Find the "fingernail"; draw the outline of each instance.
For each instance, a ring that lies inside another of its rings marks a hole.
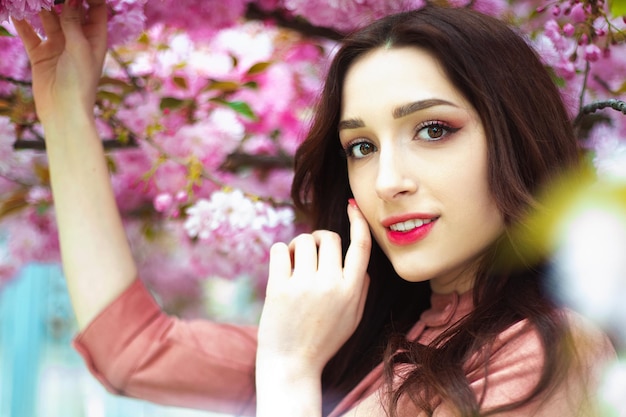
[[[358,206],[354,198],[350,198],[349,200],[348,198],[348,202],[351,207],[358,209]]]

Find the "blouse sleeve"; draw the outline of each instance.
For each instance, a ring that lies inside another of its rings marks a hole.
[[[614,348],[607,336],[581,317],[571,312],[568,316],[571,327],[573,351],[566,353],[571,355],[571,364],[562,382],[552,390],[523,407],[508,412],[498,413],[498,416],[516,417],[529,416],[543,417],[564,416],[599,416],[597,395],[604,369],[617,356]],[[502,405],[524,399],[538,383],[544,362],[543,347],[537,331],[525,322],[520,322],[501,334],[491,352],[491,358],[487,366],[468,367],[467,374],[468,380],[478,400],[482,410],[487,411]],[[436,415],[448,415],[444,412]]]
[[[73,345],[84,359],[91,373],[112,393],[138,398],[161,404],[202,409],[241,415],[254,415],[255,402],[254,385],[254,369],[257,341],[255,327],[236,326],[201,320],[185,321],[165,315],[141,281],[137,280],[92,321],[73,341]]]

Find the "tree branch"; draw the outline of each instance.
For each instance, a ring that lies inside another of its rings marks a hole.
[[[293,167],[293,158],[292,158],[285,154],[273,155],[253,155],[240,152],[236,152],[229,154],[220,168],[227,171],[235,172],[242,168],[251,167],[263,169],[271,169],[280,168],[287,169]]]
[[[27,140],[19,139],[14,142],[13,147],[16,150],[30,150],[45,151],[46,149],[45,141],[41,140]],[[126,144],[116,139],[106,139],[102,141],[103,143],[104,149],[109,150],[117,149],[132,148],[137,147],[136,140],[131,138]]]
[[[5,81],[14,84],[24,86],[32,86],[32,82],[23,80],[16,79],[8,76],[0,75],[0,81]]]
[[[284,28],[290,29],[309,37],[319,37],[337,41],[342,40],[346,35],[332,28],[315,26],[300,18],[296,17],[289,17],[281,10],[266,11],[261,9],[254,3],[249,3],[244,17],[248,20],[273,20],[277,26]]]
[[[573,122],[575,126],[579,124],[582,118],[597,111],[602,109],[609,108],[620,112],[626,116],[626,102],[621,100],[615,99],[608,99],[601,101],[593,102],[583,106],[577,116]]]

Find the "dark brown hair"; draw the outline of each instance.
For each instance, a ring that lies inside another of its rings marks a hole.
[[[477,110],[484,128],[488,145],[488,184],[507,226],[519,225],[528,209],[536,206],[536,196],[539,189],[558,173],[576,166],[579,159],[578,148],[571,124],[557,88],[536,54],[523,38],[501,21],[464,8],[444,8],[429,5],[419,10],[389,16],[377,21],[347,37],[332,61],[309,134],[297,152],[292,195],[297,207],[311,217],[313,228],[337,231],[347,246],[349,226],[346,211],[347,200],[351,197],[345,158],[341,156],[338,132],[343,83],[347,70],[362,55],[374,49],[413,46],[429,51],[440,63],[450,81]],[[464,377],[462,365],[473,354],[490,345],[498,334],[520,320],[527,319],[537,329],[545,348],[545,365],[540,381],[524,400],[504,406],[500,411],[518,407],[536,398],[556,384],[563,363],[559,356],[566,327],[550,297],[546,296],[544,268],[537,264],[513,271],[493,270],[494,260],[503,245],[516,244],[505,234],[485,258],[473,290],[475,308],[471,314],[428,347],[407,342],[402,338],[383,354],[393,335],[405,333],[429,305],[430,290],[427,283],[408,283],[398,276],[375,241],[369,267],[371,285],[362,322],[355,333],[324,369],[323,380],[325,414],[379,362],[385,358],[389,380],[395,361],[406,361],[418,365],[409,377],[391,396],[391,415],[402,395],[406,395],[427,411],[434,398],[445,398],[465,416],[478,415],[479,403]],[[406,351],[406,355],[391,355],[398,347]]]

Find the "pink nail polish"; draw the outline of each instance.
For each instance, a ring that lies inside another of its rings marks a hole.
[[[353,208],[357,208],[358,210],[358,206],[354,198],[350,198],[348,201],[349,205],[353,207]]]

